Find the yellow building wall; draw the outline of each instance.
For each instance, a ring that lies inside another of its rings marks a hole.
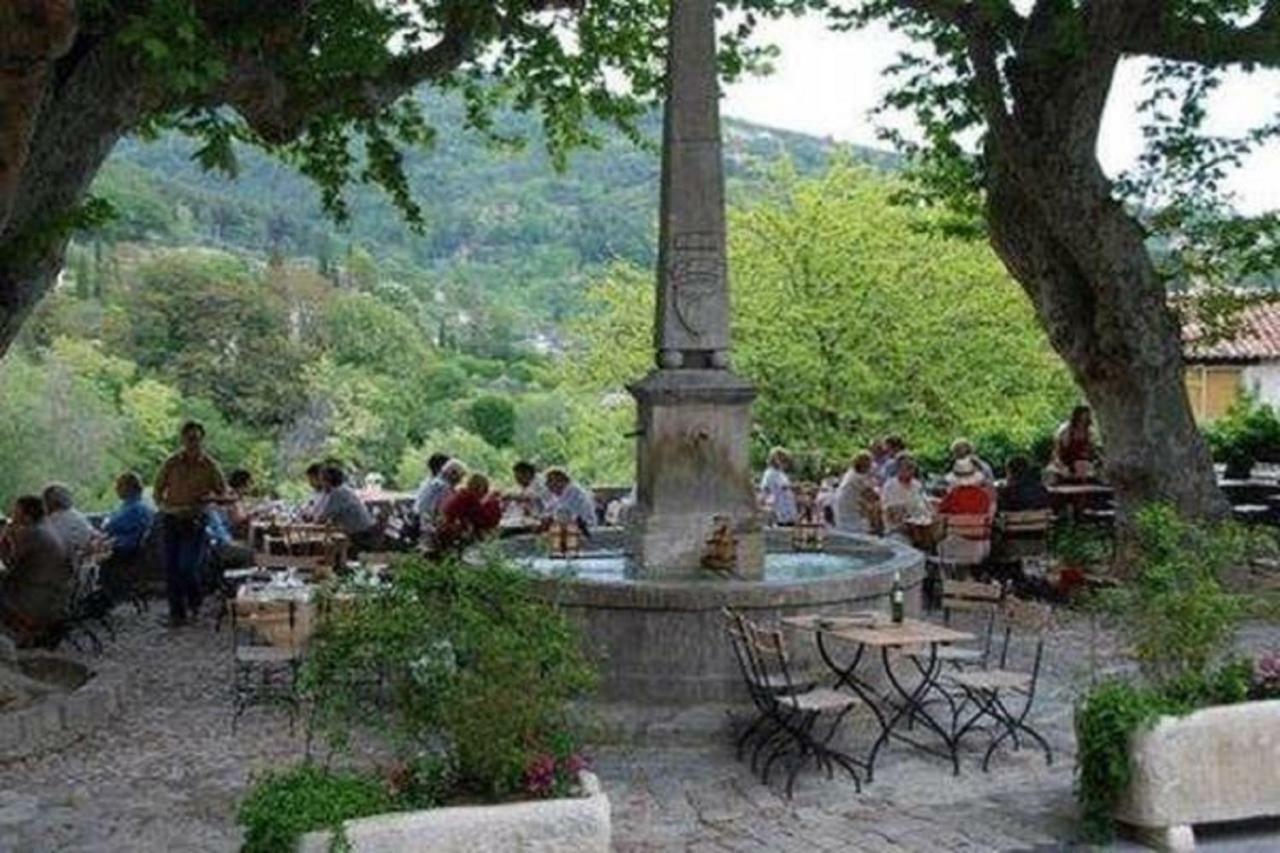
[[[1194,415],[1199,422],[1211,422],[1224,415],[1240,396],[1242,388],[1242,369],[1234,366],[1193,364],[1186,367],[1186,388]]]

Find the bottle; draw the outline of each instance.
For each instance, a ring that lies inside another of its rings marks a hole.
[[[905,593],[902,585],[900,571],[895,573],[890,595],[891,613],[891,619],[894,624],[899,624],[903,622],[904,616]]]

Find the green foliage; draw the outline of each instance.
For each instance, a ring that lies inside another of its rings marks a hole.
[[[1104,594],[1104,608],[1116,616],[1117,627],[1132,648],[1145,675],[1159,686],[1182,678],[1202,675],[1219,657],[1234,636],[1240,612],[1239,602],[1222,588],[1218,577],[1223,570],[1244,563],[1252,547],[1250,531],[1234,524],[1198,525],[1184,520],[1168,505],[1151,505],[1138,512],[1134,526],[1136,552],[1129,582]]]
[[[472,471],[483,473],[496,481],[504,480],[516,460],[515,454],[508,448],[498,449],[489,444],[481,437],[460,427],[455,426],[427,433],[421,445],[407,447],[395,469],[397,482],[407,486],[414,486],[425,476],[426,461],[432,453],[443,452],[460,460]]]
[[[1129,746],[1132,736],[1155,723],[1159,717],[1184,715],[1202,707],[1242,702],[1250,698],[1254,665],[1247,658],[1226,661],[1218,670],[1186,675],[1159,686],[1136,684],[1114,679],[1102,682],[1091,689],[1077,710],[1075,720],[1078,756],[1077,798],[1081,806],[1085,840],[1095,843],[1107,843],[1114,835],[1113,811],[1131,782],[1133,769],[1129,759]]]
[[[1074,524],[1069,522],[1054,525],[1050,535],[1049,552],[1061,565],[1076,568],[1085,568],[1101,563],[1110,551],[1110,545],[1105,534],[1097,530],[1095,525]]]
[[[121,438],[123,425],[110,401],[103,399],[96,384],[76,374],[71,365],[55,357],[40,361],[12,352],[0,365],[0,455],[5,473],[0,480],[0,504],[6,513],[13,498],[20,494],[37,492],[51,480],[68,483],[83,506],[98,506],[107,495],[114,466],[114,453]]]
[[[278,425],[281,413],[300,407],[302,396],[302,368],[307,351],[289,335],[287,306],[280,295],[250,273],[242,260],[221,253],[192,250],[162,254],[139,267],[122,301],[131,323],[119,347],[143,368],[157,370],[186,394],[208,397],[229,415],[256,425]]]
[[[1128,747],[1130,736],[1163,715],[1181,715],[1205,706],[1246,701],[1256,689],[1253,661],[1224,659],[1241,613],[1240,602],[1223,590],[1217,577],[1222,570],[1243,563],[1254,545],[1252,532],[1231,524],[1212,526],[1191,524],[1166,505],[1150,505],[1139,512],[1134,527],[1136,550],[1133,576],[1123,585],[1102,595],[1101,606],[1113,617],[1122,641],[1134,650],[1144,681],[1136,682],[1108,681],[1092,688],[1077,712],[1076,722],[1079,757],[1078,797],[1082,805],[1085,832],[1091,841],[1108,841],[1113,831],[1111,812],[1131,780]]]
[[[874,438],[901,431],[922,454],[941,453],[956,436],[994,437],[1002,447],[1026,447],[1051,429],[1079,396],[1036,324],[1026,300],[987,247],[938,235],[929,225],[936,213],[928,209],[896,207],[892,200],[900,184],[839,163],[820,179],[797,179],[782,175],[770,198],[734,212],[730,226],[730,260],[736,365],[758,388],[756,451],[777,443],[822,461],[822,467],[839,465]],[[571,325],[582,354],[564,364],[566,386],[613,391],[647,370],[651,360],[652,280],[650,272],[617,266],[589,292],[590,308]]]
[[[1121,681],[1107,681],[1093,688],[1077,711],[1075,723],[1077,735],[1078,765],[1077,796],[1081,804],[1084,833],[1087,840],[1099,843],[1109,841],[1114,833],[1112,811],[1133,778],[1127,747],[1131,735],[1152,724],[1162,714],[1176,713],[1178,709],[1171,701],[1148,689]]]
[[[1244,396],[1233,404],[1226,415],[1212,423],[1205,432],[1216,462],[1240,465],[1258,461],[1271,462],[1280,460],[1280,417],[1272,406],[1259,403],[1249,396]]]
[[[468,416],[472,429],[492,447],[503,448],[511,446],[515,435],[516,421],[516,410],[512,402],[505,398],[492,395],[485,395],[474,400],[468,408]]]
[[[329,616],[319,628],[301,677],[302,688],[313,703],[315,726],[333,745],[344,746],[353,730],[373,729],[406,761],[426,753],[444,756],[457,792],[498,799],[518,791],[529,763],[575,731],[567,703],[582,696],[591,687],[592,675],[582,656],[578,636],[561,613],[530,594],[528,575],[494,555],[487,555],[479,566],[452,560],[434,564],[413,557],[398,564],[392,584],[331,605]],[[380,680],[383,689],[369,689]]]
[[[392,811],[396,803],[380,780],[350,773],[336,772],[305,764],[295,768],[267,774],[257,780],[238,809],[237,820],[246,828],[242,853],[292,853],[300,836],[307,832],[330,829],[337,835],[345,821]]]

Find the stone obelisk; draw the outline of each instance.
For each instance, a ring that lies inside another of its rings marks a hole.
[[[726,255],[724,189],[716,51],[714,0],[671,0],[661,184],[660,236],[655,327],[656,370],[629,388],[638,404],[637,501],[633,524],[638,571],[651,578],[688,576],[700,572],[705,540],[720,517],[730,519],[737,543],[737,575],[757,579],[763,572],[764,548],[749,466],[748,445],[754,389],[729,369],[729,300]]]

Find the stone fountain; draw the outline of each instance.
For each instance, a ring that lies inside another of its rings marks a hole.
[[[730,369],[729,303],[714,0],[676,0],[671,5],[661,188],[660,234],[654,343],[656,368],[629,388],[637,403],[637,500],[628,530],[598,533],[584,552],[570,559],[543,556],[536,540],[512,540],[509,549],[539,575],[542,594],[563,606],[581,625],[591,651],[600,658],[601,699],[640,710],[747,698],[722,626],[720,612],[727,605],[766,622],[793,613],[888,607],[888,594],[896,571],[913,591],[923,576],[922,556],[906,546],[860,536],[829,534],[821,553],[795,551],[788,530],[765,530],[757,508],[748,457],[753,386]],[[706,569],[708,540],[718,541],[717,572]],[[723,560],[726,535],[733,545]]]

